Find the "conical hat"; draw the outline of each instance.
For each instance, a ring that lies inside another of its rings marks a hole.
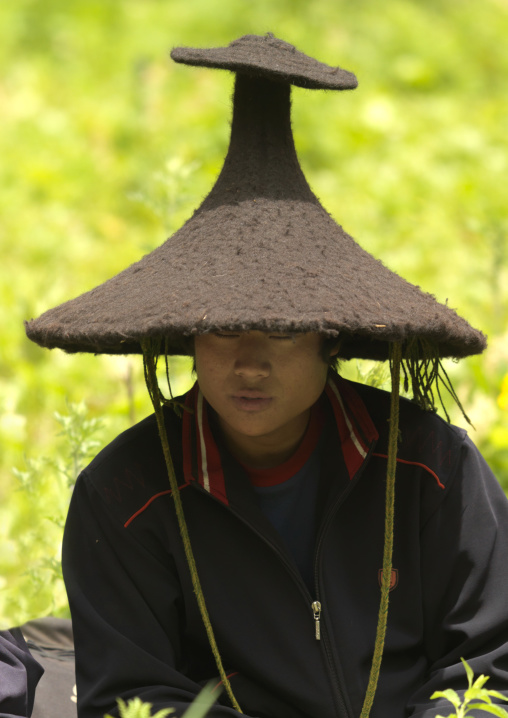
[[[69,352],[140,353],[143,338],[162,338],[169,353],[187,353],[193,335],[223,329],[295,332],[316,331],[328,336],[341,336],[341,356],[386,359],[390,342],[422,341],[435,357],[461,357],[483,351],[486,338],[449,308],[394,273],[360,247],[328,214],[311,190],[298,164],[290,124],[290,84],[309,88],[352,89],[357,85],[354,74],[320,63],[272,36],[245,36],[223,48],[202,49],[178,48],[171,53],[176,62],[233,70],[236,74],[231,140],[225,163],[215,186],[191,218],[161,246],[105,283],[27,323],[27,336],[46,348],[59,347]]]

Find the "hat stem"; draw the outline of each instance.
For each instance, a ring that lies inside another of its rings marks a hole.
[[[379,677],[387,625],[389,596],[391,582],[394,522],[395,488],[395,481],[399,424],[399,399],[400,369],[402,358],[402,348],[400,343],[393,343],[390,348],[391,397],[390,418],[385,504],[385,528],[382,579],[380,603],[374,650],[368,685],[360,718],[368,718],[374,699]]]
[[[293,138],[290,119],[290,86],[260,77],[254,77],[241,73],[236,74],[233,103],[233,115],[229,148],[223,167],[216,183],[198,211],[206,211],[214,207],[246,201],[255,201],[264,197],[272,199],[295,199],[316,203],[317,199],[312,192],[299,165]]]
[[[169,446],[165,425],[163,408],[161,403],[156,371],[158,348],[150,339],[142,340],[145,378],[149,394],[152,401],[161,442],[176,514],[194,591],[212,652],[220,675],[221,681],[234,708],[241,713],[243,713],[234,695],[228,678],[225,672],[207,609],[191,545],[188,529],[185,518],[178,485]]]

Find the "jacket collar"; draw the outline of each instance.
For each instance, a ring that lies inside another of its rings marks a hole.
[[[185,396],[186,410],[183,419],[183,463],[185,483],[197,483],[206,491],[225,504],[229,503],[226,488],[226,483],[219,449],[215,440],[209,422],[208,405],[197,382]],[[345,464],[350,480],[354,477],[367,455],[370,447],[378,438],[378,432],[371,419],[363,402],[350,383],[335,374],[330,372],[324,392],[332,409],[340,441]]]

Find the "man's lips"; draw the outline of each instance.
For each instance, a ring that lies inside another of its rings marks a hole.
[[[269,407],[273,401],[273,397],[266,393],[258,390],[248,389],[243,390],[239,390],[230,395],[231,400],[237,409],[249,412],[254,412],[263,410]]]

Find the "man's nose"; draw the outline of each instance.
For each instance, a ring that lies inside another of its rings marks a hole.
[[[242,338],[235,361],[235,372],[238,376],[242,376],[249,379],[263,378],[269,376],[271,369],[271,365],[264,337],[260,339],[256,337],[246,335]]]

